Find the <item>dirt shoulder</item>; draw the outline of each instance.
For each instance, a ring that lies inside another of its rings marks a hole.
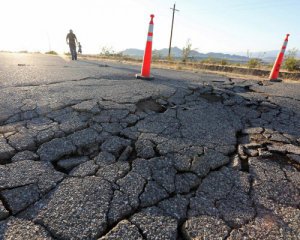
[[[229,77],[248,79],[250,78],[256,80],[268,80],[270,74],[270,70],[264,69],[252,69],[245,67],[225,65],[220,65],[199,63],[187,62],[189,63],[177,62],[172,62],[164,60],[154,60],[152,63],[152,67],[156,68],[167,69],[181,70],[186,71],[199,72],[197,71],[206,72],[220,74]],[[125,59],[106,57],[100,57],[84,56],[83,58],[90,60],[103,60],[108,61],[119,62],[136,65],[140,65],[142,60],[138,60],[126,58]],[[279,78],[285,81],[300,81],[300,72],[294,72],[280,71]]]

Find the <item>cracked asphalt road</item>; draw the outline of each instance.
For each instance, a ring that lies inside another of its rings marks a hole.
[[[300,239],[300,83],[273,83],[229,78],[212,74],[153,69],[154,81],[142,81],[134,78],[140,67],[118,63],[81,60],[74,63],[58,56],[1,53],[0,62],[0,239],[180,239]]]

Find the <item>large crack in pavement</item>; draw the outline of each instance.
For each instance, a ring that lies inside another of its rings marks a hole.
[[[231,80],[176,89],[169,97],[157,95],[134,101],[119,102],[104,98],[100,100],[84,99],[44,112],[37,113],[35,103],[25,101],[16,116],[3,121],[0,130],[0,239],[13,239],[26,234],[27,239],[84,239],[127,239],[170,239],[239,239],[251,237],[259,239],[295,239],[299,234],[300,135],[296,124],[293,120],[296,113],[270,101],[265,96],[257,98],[257,92],[251,86],[256,83],[246,81],[240,82]],[[24,227],[25,223],[29,226],[29,232]]]

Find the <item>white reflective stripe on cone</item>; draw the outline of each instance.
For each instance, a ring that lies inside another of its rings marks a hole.
[[[152,36],[148,36],[147,39],[147,41],[151,41],[152,43],[153,37]]]
[[[281,52],[282,53],[284,53],[286,49],[288,42],[289,41],[285,41],[282,47]]]
[[[283,45],[283,47],[286,47],[288,43],[288,41],[285,41]]]
[[[149,32],[153,33],[154,25],[150,24],[149,27],[148,33]]]

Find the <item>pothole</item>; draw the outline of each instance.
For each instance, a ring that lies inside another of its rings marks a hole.
[[[166,111],[167,109],[166,107],[158,103],[153,99],[145,99],[147,100],[142,100],[137,103],[136,106],[138,111],[153,111],[158,113],[162,113]]]

